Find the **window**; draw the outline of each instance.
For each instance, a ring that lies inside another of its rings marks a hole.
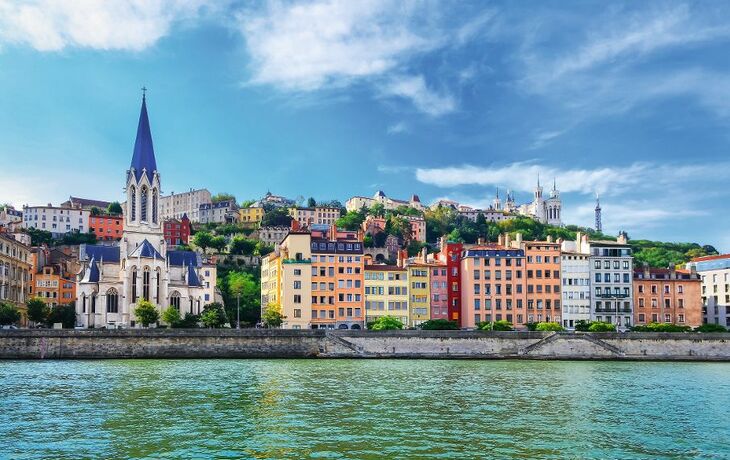
[[[143,185],[140,191],[141,194],[140,199],[140,221],[146,222],[148,217],[147,211],[148,207],[148,189],[146,185]]]
[[[143,299],[148,300],[150,300],[150,271],[149,267],[145,267],[144,269],[143,276]]]
[[[111,288],[106,292],[107,306],[107,313],[118,313],[118,294],[115,288]]]
[[[130,217],[130,221],[135,221],[136,219],[136,189],[133,185],[130,190],[130,204],[131,208]]]
[[[132,278],[132,303],[135,303],[137,299],[137,270],[133,269],[131,274]]]
[[[170,299],[170,305],[179,311],[180,309],[180,296],[179,292],[175,291],[171,294]]]

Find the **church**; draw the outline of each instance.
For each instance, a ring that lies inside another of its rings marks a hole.
[[[144,94],[130,169],[126,173],[126,202],[124,206],[124,228],[121,240],[116,246],[94,245],[81,245],[79,256],[82,268],[79,274],[76,304],[77,325],[89,328],[140,327],[134,316],[134,309],[140,300],[145,299],[154,304],[160,312],[170,306],[177,308],[183,317],[186,313],[200,314],[206,304],[214,302],[216,278],[216,266],[205,263],[198,252],[169,249],[164,236],[159,210],[161,191],[160,173],[157,168],[146,104]]]
[[[557,226],[562,226],[562,204],[560,194],[554,180],[552,189],[546,199],[543,195],[543,188],[540,183],[539,174],[532,202],[519,205],[515,203],[514,196],[512,192],[508,190],[504,206],[502,206],[498,193],[493,203],[493,207],[498,210],[503,210],[507,212],[521,215],[528,216],[542,223]]]

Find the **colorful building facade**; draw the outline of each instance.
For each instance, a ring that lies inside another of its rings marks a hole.
[[[124,228],[123,225],[124,219],[122,215],[90,215],[88,224],[89,232],[94,233],[98,241],[119,241],[122,236]]]
[[[690,270],[659,269],[645,267],[634,271],[633,281],[634,303],[634,324],[639,325],[645,325],[651,323],[666,323],[684,326],[696,327],[703,324],[703,307],[701,299],[701,280],[696,271]]]
[[[366,325],[375,321],[382,316],[393,316],[402,322],[405,327],[410,326],[408,274],[408,270],[402,266],[386,265],[364,265],[365,321]]]
[[[190,219],[184,213],[181,219],[168,219],[163,222],[163,232],[165,240],[169,246],[189,245],[189,239],[192,231]]]

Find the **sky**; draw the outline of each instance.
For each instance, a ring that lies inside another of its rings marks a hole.
[[[354,195],[371,196],[378,190],[405,200],[415,192],[426,204],[444,197],[477,207],[489,205],[497,190],[513,189],[518,202],[530,202],[538,174],[547,190],[554,180],[562,195],[564,223],[593,226],[596,193],[600,195],[605,233],[625,231],[633,238],[697,242],[730,251],[727,177],[730,172],[730,3],[722,1],[676,2],[523,1],[513,2],[333,0],[259,2],[150,0],[0,1],[0,201],[20,205],[58,204],[71,196],[122,201],[125,173],[131,159],[143,84],[146,88],[157,162],[165,194],[203,187],[213,192],[231,192],[241,201],[270,192],[291,197],[345,200]]]

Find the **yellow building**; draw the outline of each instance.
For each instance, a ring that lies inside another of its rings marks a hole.
[[[248,207],[246,208],[241,208],[238,210],[239,216],[239,221],[246,226],[253,228],[258,228],[261,223],[265,213],[263,207]]]
[[[401,321],[405,327],[409,327],[411,323],[409,311],[408,282],[408,270],[402,267],[386,265],[366,265],[364,275],[365,309],[365,320],[366,324],[374,321],[381,317],[386,315],[395,317]]]
[[[311,329],[311,313],[312,279],[310,237],[310,233],[291,230],[277,250],[262,260],[261,283],[261,297],[262,311],[270,304],[280,306],[282,314],[285,318],[281,328],[288,329]]]
[[[408,278],[410,282],[410,295],[409,302],[410,326],[415,327],[430,319],[430,265],[422,263],[413,263],[408,266]]]
[[[25,303],[28,299],[27,295],[30,277],[31,264],[32,262],[30,248],[7,234],[0,234],[0,302],[9,303],[19,308],[22,316],[20,324],[24,326],[27,322],[27,317]]]

